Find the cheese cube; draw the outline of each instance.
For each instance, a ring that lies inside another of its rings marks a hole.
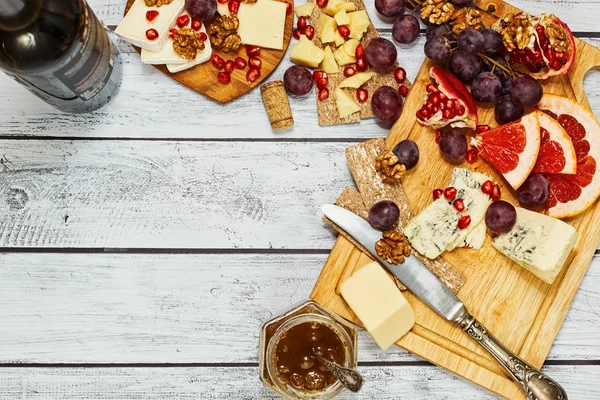
[[[368,81],[375,75],[373,72],[362,72],[354,75],[344,80],[340,83],[338,87],[343,88],[358,88]]]
[[[347,13],[350,20],[350,24],[348,26],[350,30],[350,37],[355,39],[360,40],[366,31],[370,24],[370,20],[366,11],[364,10]]]
[[[345,10],[342,9],[335,14],[334,18],[338,26],[344,25],[348,25],[350,22],[350,20]]]
[[[334,40],[336,47],[339,47],[345,43],[345,39],[340,34],[338,29],[336,29],[334,33]]]
[[[337,31],[337,27],[336,23],[334,19],[324,14],[321,14],[319,26],[319,38],[323,44],[334,42],[335,38],[335,32]]]
[[[344,46],[340,46],[334,53],[334,56],[338,64],[342,66],[351,64],[356,63],[356,58],[352,56],[348,55],[344,49]]]
[[[333,56],[332,50],[331,50],[330,46],[325,46],[325,53],[324,58],[321,65],[321,69],[327,73],[330,74],[334,74],[339,73],[339,68]]]
[[[185,4],[185,0],[174,0],[169,4],[158,7],[154,6],[150,7],[146,6],[144,0],[136,0],[124,18],[115,30],[115,33],[124,40],[143,49],[154,51],[160,51],[166,44],[168,37],[168,29],[180,14],[184,8]],[[158,33],[158,39],[151,40],[146,37],[146,31],[150,29],[155,29]],[[146,13],[152,10],[159,11],[159,14],[150,22],[146,17]]]
[[[415,322],[415,313],[400,291],[383,269],[375,261],[362,267],[343,283],[340,288],[342,296],[380,347],[385,350],[395,343],[411,329]]]
[[[329,0],[326,6],[323,10],[324,13],[332,17],[343,8],[345,3],[346,3],[346,0]]]
[[[337,108],[340,118],[346,118],[351,115],[357,112],[361,109],[359,105],[356,101],[340,88],[338,87],[335,91],[336,104]]]
[[[242,43],[248,45],[253,45],[271,49],[282,50],[283,48],[287,3],[270,0],[260,0],[253,4],[241,2],[238,12],[239,25],[238,32]]]
[[[346,2],[341,5],[341,9],[345,10],[347,12],[351,12],[356,11],[356,4],[350,1]]]
[[[316,4],[307,2],[307,3],[297,6],[294,9],[297,16],[298,17],[305,16],[310,17]]]
[[[569,255],[575,246],[578,236],[577,231],[570,225],[564,222],[546,215],[541,214],[521,208],[517,208],[517,223],[510,231],[499,235],[493,240],[492,245],[504,255],[531,272],[548,284],[552,284],[563,267]]]
[[[293,62],[299,65],[315,68],[323,61],[325,55],[324,51],[315,45],[306,36],[302,35],[299,41],[294,45],[290,51],[290,57]]]
[[[354,39],[350,39],[344,43],[344,49],[346,53],[350,56],[355,57],[357,48],[360,44],[359,40]]]

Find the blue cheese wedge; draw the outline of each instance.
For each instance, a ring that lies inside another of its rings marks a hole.
[[[427,207],[418,215],[411,220],[404,229],[404,233],[414,249],[427,258],[434,259],[446,251],[450,251],[464,243],[469,234],[483,221],[487,208],[491,201],[489,197],[481,191],[481,185],[490,178],[483,174],[472,172],[466,169],[456,168],[453,173],[452,179],[449,186],[455,187],[457,191],[456,199],[462,198],[466,209],[461,213],[454,208],[451,201],[448,201],[443,197],[435,201]],[[469,215],[472,223],[465,229],[458,228],[458,220],[465,215]]]
[[[482,248],[485,241],[486,236],[487,228],[484,221],[482,221],[465,237],[463,241],[459,247],[466,247],[474,249],[474,250],[478,250]]]
[[[521,208],[517,208],[517,221],[515,226],[509,231],[496,237],[492,243],[493,247],[512,260],[534,274],[548,284],[552,284],[564,265],[575,245],[578,237],[576,230],[568,224],[557,219]]]

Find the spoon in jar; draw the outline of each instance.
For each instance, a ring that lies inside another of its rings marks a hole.
[[[330,371],[335,375],[345,388],[353,392],[358,392],[361,388],[363,384],[364,380],[362,376],[356,370],[348,368],[343,367],[335,363],[330,361],[323,357],[319,355],[314,351],[312,351],[312,355],[318,360]]]

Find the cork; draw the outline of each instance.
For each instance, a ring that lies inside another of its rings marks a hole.
[[[273,130],[281,130],[293,126],[294,122],[286,91],[282,81],[278,80],[269,82],[261,86],[260,90],[262,95],[263,101],[271,126]]]

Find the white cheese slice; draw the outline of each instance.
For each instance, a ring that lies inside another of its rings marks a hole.
[[[385,271],[375,261],[362,267],[349,278],[343,282],[340,288],[342,296],[380,347],[384,350],[396,342],[412,328],[415,322],[415,314],[410,305]]]
[[[286,3],[278,1],[266,0],[259,0],[253,4],[241,2],[238,13],[239,24],[238,33],[243,44],[250,45],[279,50],[283,49],[284,34],[286,18]]]
[[[168,31],[184,8],[185,4],[185,0],[174,0],[169,4],[158,7],[146,7],[144,0],[136,0],[124,18],[115,30],[115,33],[128,42],[143,49],[154,51],[159,51],[164,47],[168,37]],[[146,30],[154,28],[158,33],[158,38],[154,40],[149,40],[146,36]],[[151,10],[156,10],[159,14],[150,22],[146,17],[146,13]]]
[[[478,250],[482,248],[485,241],[486,236],[487,228],[485,221],[481,221],[463,240],[463,241],[459,247],[463,247],[473,248],[474,250]]]
[[[217,12],[222,16],[226,16],[230,14],[229,7],[229,3],[221,3],[217,1]]]
[[[578,237],[577,231],[571,225],[554,218],[521,208],[517,208],[517,221],[515,226],[509,231],[496,237],[492,243],[493,247],[512,260],[534,274],[548,284],[552,284],[564,265],[575,245]]]

